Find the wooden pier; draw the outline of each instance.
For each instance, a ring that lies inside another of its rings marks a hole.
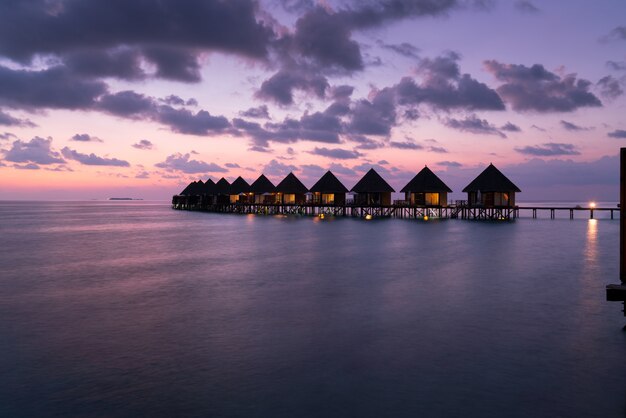
[[[620,284],[611,284],[606,287],[606,301],[620,301],[624,303],[623,313],[626,318],[626,207],[626,148],[621,148],[620,151],[620,246],[619,250],[620,268]],[[626,325],[623,329],[626,331]]]
[[[611,219],[615,219],[615,212],[619,213],[620,208],[576,207],[537,207],[531,206],[497,207],[468,206],[464,200],[445,206],[411,206],[401,203],[395,203],[391,205],[360,205],[349,201],[342,205],[334,205],[309,202],[298,204],[260,203],[210,203],[205,199],[199,196],[174,196],[172,203],[174,209],[222,213],[244,214],[326,216],[339,216],[363,218],[379,218],[392,217],[404,219],[445,219],[490,220],[497,221],[528,217],[533,219],[546,218],[552,219],[563,218],[575,219],[577,214],[584,214],[584,218],[594,219],[597,212],[608,213]]]

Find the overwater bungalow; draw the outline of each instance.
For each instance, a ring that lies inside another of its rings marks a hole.
[[[355,205],[374,206],[386,206],[391,205],[391,193],[396,192],[372,167],[357,183],[350,191],[355,193]]]
[[[447,206],[447,194],[453,191],[435,174],[426,166],[400,191],[405,193],[405,200],[411,206],[432,207]]]
[[[219,205],[227,204],[230,203],[230,184],[223,176],[215,185],[214,190],[214,194],[216,197],[216,203]]]
[[[240,175],[230,186],[230,203],[250,203],[250,186]]]
[[[250,187],[250,192],[252,193],[253,201],[254,203],[265,204],[271,204],[276,203],[276,189],[272,182],[265,176],[262,173],[259,178],[252,183]]]
[[[331,171],[327,171],[312,187],[310,191],[313,195],[313,203],[317,204],[341,206],[345,205],[345,197],[348,190],[337,178]]]
[[[304,204],[306,201],[306,194],[309,190],[304,185],[291,171],[276,187],[275,190],[277,194],[277,203],[284,204]]]
[[[202,188],[202,206],[206,206],[215,204],[216,199],[215,195],[215,191],[216,185],[210,177],[204,184]]]
[[[194,182],[190,182],[178,195],[178,196],[182,196],[189,195],[195,187],[196,183],[196,181],[192,181]]]
[[[491,164],[467,186],[462,191],[468,194],[468,207],[503,208],[511,208],[515,206],[515,193],[522,191],[513,183],[492,164]]]

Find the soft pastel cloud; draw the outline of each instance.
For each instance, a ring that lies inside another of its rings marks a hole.
[[[105,166],[126,167],[130,166],[129,162],[115,158],[100,157],[94,154],[95,153],[85,154],[81,153],[68,147],[64,147],[61,151],[62,154],[65,158],[79,162],[80,164],[94,166]]]

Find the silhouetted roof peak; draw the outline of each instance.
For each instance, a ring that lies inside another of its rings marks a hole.
[[[491,164],[486,168],[467,186],[463,190],[463,192],[473,192],[477,191],[484,192],[509,192],[513,191],[518,192],[522,191],[492,164]]]
[[[401,190],[401,192],[424,193],[451,192],[453,191],[435,174],[426,166]]]
[[[358,193],[371,193],[392,192],[396,192],[372,167],[357,183],[351,190],[352,191]]]
[[[329,169],[310,189],[311,192],[328,193],[345,193],[349,191],[337,178]]]

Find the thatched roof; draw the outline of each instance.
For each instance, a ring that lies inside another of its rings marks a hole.
[[[240,175],[230,186],[230,194],[232,195],[236,195],[244,193],[248,193],[250,190],[250,186]]]
[[[202,194],[211,195],[215,193],[215,183],[209,178],[204,184],[202,192]]]
[[[230,188],[230,184],[226,179],[222,177],[215,185],[214,192],[216,194],[222,195],[226,195],[229,194]]]
[[[189,195],[199,195],[203,193],[204,184],[201,179],[196,182],[191,183],[193,184],[193,185],[188,192]]]
[[[373,193],[392,192],[396,192],[372,167],[357,183],[351,190],[352,192],[361,193]]]
[[[308,192],[308,190],[300,180],[291,172],[275,187],[276,192],[287,194],[304,194]]]
[[[190,183],[178,194],[181,195],[189,195],[195,186],[196,182],[194,181]]]
[[[275,187],[268,178],[261,174],[261,176],[250,185],[250,191],[256,194],[271,193],[275,192]]]
[[[473,192],[477,191],[484,192],[521,192],[521,190],[513,183],[492,164],[491,164],[467,186],[463,190],[463,192]]]
[[[431,193],[452,192],[452,190],[436,175],[426,166],[401,190],[401,192],[422,193]]]
[[[345,193],[349,191],[337,178],[331,171],[327,171],[312,187],[310,190],[311,192],[328,193]]]

